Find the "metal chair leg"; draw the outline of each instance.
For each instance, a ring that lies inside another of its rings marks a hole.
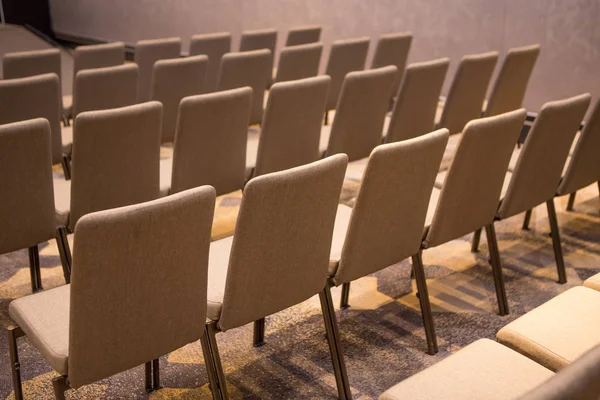
[[[499,315],[503,316],[509,314],[509,308],[504,283],[501,260],[500,258],[497,239],[493,222],[485,227],[486,229],[486,235],[490,252],[490,255],[498,304],[499,310]]]
[[[479,251],[479,247],[481,234],[482,229],[480,228],[474,232],[472,240],[471,252],[473,253],[477,253]]]
[[[62,167],[65,179],[66,180],[70,180],[71,178],[71,157],[65,154],[63,154],[61,162]]]
[[[72,264],[70,247],[68,240],[68,231],[66,227],[58,227],[57,232],[56,239],[60,257],[64,275],[65,281],[68,285],[70,283],[71,267]]]
[[[568,202],[566,209],[566,211],[570,211],[570,212],[574,211],[574,204],[576,197],[577,192],[574,192],[569,195]]]
[[[33,293],[43,290],[41,278],[41,273],[39,255],[39,250],[37,245],[36,245],[29,248],[28,251],[29,255],[30,271],[32,290]]]
[[[341,309],[345,309],[349,308],[349,302],[350,286],[350,282],[347,282],[342,285],[341,299],[340,303],[340,307]]]
[[[438,352],[438,348],[437,341],[433,319],[429,298],[426,280],[422,259],[422,253],[420,250],[418,253],[412,256],[413,268],[415,274],[415,278],[419,295],[418,297],[420,302],[422,317],[427,340],[428,354],[433,355]]]
[[[530,221],[531,219],[532,211],[531,209],[526,211],[522,227],[522,230],[529,230]]]
[[[152,375],[153,389],[158,391],[161,387],[160,382],[160,368],[159,359],[157,358],[152,361]]]
[[[20,369],[20,365],[18,353],[17,339],[22,336],[24,336],[24,334],[20,327],[16,326],[8,326],[8,340],[10,360],[14,393],[15,400],[23,400],[23,395]]]
[[[264,338],[265,332],[265,318],[261,318],[261,319],[254,321],[253,342],[253,346],[256,347],[260,347],[265,344]]]
[[[202,347],[204,360],[209,382],[209,387],[211,390],[213,400],[221,400],[219,386],[217,379],[217,374],[212,358],[211,349],[210,345],[208,341],[208,335],[206,329],[200,340]]]
[[[352,397],[348,381],[348,376],[346,370],[343,354],[339,337],[339,332],[336,319],[329,285],[327,285],[319,295],[327,335],[327,338],[333,365],[339,399],[344,400],[350,400]]]
[[[212,361],[212,364],[216,373],[217,385],[217,392],[219,393],[220,399],[226,400],[229,398],[227,388],[227,386],[218,349],[216,338],[216,333],[220,332],[215,321],[205,325],[205,334],[207,335],[208,343],[210,347],[210,353]],[[213,397],[214,395],[214,388],[213,390]]]
[[[562,250],[559,231],[555,209],[554,203],[554,199],[551,199],[546,202],[549,220],[551,229],[551,233],[553,244],[556,263],[557,267],[558,277],[558,282],[562,284],[567,282],[566,272],[564,264],[564,260]]]
[[[327,110],[325,111],[324,120],[324,124],[326,127],[329,123],[329,110]]]
[[[52,383],[56,400],[65,400],[65,393],[69,388],[69,386],[67,382],[67,377],[65,376],[59,376],[52,379]]]
[[[152,371],[152,362],[150,361],[145,363],[145,391],[150,394],[153,390]]]

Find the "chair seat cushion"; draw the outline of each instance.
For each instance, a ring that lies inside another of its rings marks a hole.
[[[173,158],[160,159],[160,176],[159,180],[160,190],[161,197],[167,196],[169,194],[171,182],[172,172]]]
[[[62,150],[64,154],[70,155],[72,151],[73,135],[73,125],[69,125],[71,126],[62,127],[61,130]]]
[[[329,271],[328,270],[329,277],[333,277],[335,275],[341,257],[342,251],[350,221],[352,212],[352,208],[348,207],[349,206],[339,204],[337,210],[332,239],[332,244],[330,252],[330,256]]]
[[[63,95],[62,98],[63,108],[63,112],[65,116],[71,117],[73,101],[73,95]]]
[[[574,287],[538,307],[507,325],[498,332],[497,337],[498,341],[516,350],[542,365],[554,371],[561,369],[600,343],[600,319],[598,313],[600,306],[600,292],[584,287]]]
[[[600,273],[589,278],[584,282],[584,286],[595,290],[600,291]]]
[[[357,160],[348,163],[345,178],[346,179],[360,182],[363,178],[364,172],[367,166],[369,158],[365,158]]]
[[[60,287],[41,292],[12,301],[9,306],[9,314],[13,321],[21,327],[29,340],[41,353],[54,370],[62,375],[67,375],[68,371],[69,327],[70,285],[65,285]]]
[[[55,210],[56,220],[57,226],[68,226],[70,211],[71,181],[67,181],[61,178],[61,179],[53,179],[54,192]]]
[[[208,279],[207,308],[207,316],[210,320],[217,321],[220,319],[224,295],[232,243],[233,243],[233,236],[228,237],[212,242],[210,246],[209,260]]]
[[[528,392],[541,384],[554,375],[551,371],[502,345],[488,339],[480,339],[434,365],[412,376],[389,389],[381,395],[380,400],[398,400],[402,399],[423,400],[449,399],[474,400],[514,399]]]
[[[431,194],[428,207],[426,218],[425,226],[428,227],[430,226],[434,216],[437,206],[439,199],[439,198],[441,191],[438,189],[434,187]]]

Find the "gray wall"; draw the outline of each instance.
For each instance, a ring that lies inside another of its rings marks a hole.
[[[97,39],[122,40],[131,43],[141,39],[182,36],[187,50],[187,40],[191,34],[229,30],[234,36],[234,48],[236,48],[240,32],[245,29],[276,28],[280,31],[279,46],[284,42],[287,29],[293,26],[309,24],[320,24],[324,27],[323,40],[328,46],[333,40],[367,35],[374,39],[382,33],[406,31],[413,31],[414,39],[410,61],[421,61],[447,56],[454,61],[445,85],[447,89],[459,58],[465,54],[496,50],[503,52],[511,47],[535,43],[541,43],[542,51],[531,81],[525,104],[531,110],[536,111],[543,102],[589,91],[596,97],[600,96],[600,0],[50,0],[54,28],[57,32]]]

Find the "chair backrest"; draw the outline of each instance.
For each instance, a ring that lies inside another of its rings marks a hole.
[[[280,53],[277,71],[276,73],[275,82],[279,82],[295,80],[317,76],[319,71],[319,68],[323,47],[322,43],[313,43],[309,44],[293,46],[283,48]]]
[[[245,87],[222,92],[186,97],[180,102],[173,156],[173,166],[171,180],[171,194],[202,185],[211,185],[216,189],[217,195],[229,193],[243,188],[246,177],[246,155],[248,124],[252,101],[252,89]]]
[[[466,126],[441,191],[433,219],[423,242],[423,247],[434,247],[465,235],[493,222],[496,212],[508,164],[526,116],[525,108],[493,117],[483,118],[471,121]]]
[[[38,117],[38,119],[0,125],[0,218],[2,225],[0,232],[0,254],[6,253],[33,246],[53,238],[56,227],[54,205],[51,150],[51,135],[48,121]]]
[[[574,138],[589,106],[591,98],[591,94],[584,94],[572,98],[550,102],[543,105],[527,137],[516,164],[504,198],[497,213],[500,218],[505,218],[530,209],[553,198],[557,191],[565,164]]]
[[[388,66],[382,68],[352,72],[346,76],[340,95],[335,117],[331,129],[327,151],[328,155],[339,153],[348,154],[349,162],[368,157],[372,150],[381,143],[385,117],[388,110],[392,87],[397,71],[396,66]]]
[[[250,124],[256,124],[262,122],[264,96],[264,92],[271,69],[271,52],[266,49],[259,50],[225,54],[221,61],[218,83],[218,90],[220,91],[248,86],[252,88],[253,92],[252,109],[250,119]]]
[[[116,66],[91,69],[86,69],[79,72],[75,78],[73,90],[73,98],[72,115],[74,119],[79,113],[87,111],[103,110],[137,104],[138,89],[139,67],[135,64],[123,64]]]
[[[254,176],[283,170],[307,164],[320,159],[319,146],[322,122],[330,79],[327,75],[311,78],[274,84],[271,88],[261,130]]]
[[[326,283],[334,222],[340,193],[347,164],[347,156],[337,155],[311,164],[254,178],[246,185],[234,233],[225,288],[222,312],[219,324],[221,330],[231,329],[280,311],[307,299],[323,290]]]
[[[491,116],[518,109],[522,106],[529,80],[540,51],[540,45],[534,45],[510,49],[504,60],[498,76],[496,80],[489,98],[485,112],[485,116]]]
[[[179,58],[181,54],[181,38],[165,38],[167,39],[144,40],[138,41],[135,46],[134,62],[138,65],[140,72],[138,90],[138,102],[144,102],[150,100],[151,90],[151,85],[154,63],[159,60],[164,59]]]
[[[322,28],[323,27],[315,25],[316,26],[302,26],[293,28],[289,30],[287,37],[285,47],[294,46],[312,43],[319,42],[321,34]]]
[[[160,60],[155,63],[152,81],[151,100],[158,101],[163,104],[162,137],[161,142],[173,142],[175,135],[178,109],[181,100],[185,97],[200,94],[206,91],[205,87],[208,58],[204,55],[173,59]]]
[[[394,33],[380,36],[375,51],[371,65],[371,68],[378,68],[390,65],[396,66],[398,70],[392,89],[392,95],[395,96],[402,81],[413,37],[411,33]]]
[[[222,56],[227,53],[231,52],[231,34],[229,32],[195,35],[191,37],[189,47],[189,56],[202,55],[206,55],[208,58],[208,62],[205,88],[206,92],[212,92],[217,90],[217,80]]]
[[[339,265],[333,278],[336,285],[351,281],[383,269],[417,253],[420,248],[428,205],[434,183],[448,139],[448,129],[442,129],[410,140],[377,146],[370,156],[352,214],[344,244]]]
[[[15,79],[50,73],[56,74],[59,79],[61,78],[61,54],[59,49],[54,48],[50,49],[7,53],[3,56],[3,79]]]
[[[600,149],[600,100],[595,103],[596,104],[590,117],[586,122],[572,155],[568,168],[560,184],[557,192],[559,195],[570,194],[591,184],[600,181],[600,157],[598,157],[598,149]]]
[[[435,124],[435,115],[441,91],[449,64],[448,57],[427,62],[411,64],[407,67],[396,99],[386,137],[387,142],[401,141],[419,136],[432,131]]]
[[[62,145],[60,120],[62,111],[60,81],[56,74],[52,73],[16,79],[0,80],[0,124],[3,124],[37,118],[44,118],[49,120],[52,139],[52,164],[60,163],[62,159]]]
[[[75,119],[72,161],[71,206],[68,224],[71,231],[81,216],[89,213],[139,203],[156,199],[160,196],[159,179],[160,141],[162,106],[159,102],[150,102],[116,109],[92,111],[79,114]]]
[[[470,121],[481,117],[483,105],[488,88],[498,57],[498,53],[494,51],[486,53],[471,55],[467,55],[462,58],[451,85],[438,126],[446,128],[453,134],[462,132],[465,125]]]
[[[326,69],[325,74],[331,77],[331,82],[326,109],[331,110],[335,109],[345,77],[349,72],[364,70],[370,42],[370,37],[361,37],[356,39],[340,40],[336,41],[332,44]]]
[[[69,382],[74,389],[129,369],[166,354],[201,338],[206,317],[207,284],[209,248],[215,201],[214,188],[205,186],[196,189],[150,202],[89,214],[81,219],[76,226],[73,254],[73,270],[70,292],[69,341]]]
[[[240,42],[240,52],[252,51],[255,50],[267,49],[271,52],[270,57],[269,66],[267,74],[267,84],[264,89],[271,83],[273,70],[277,38],[277,31],[274,29],[265,29],[263,30],[251,30],[242,32]]]
[[[75,80],[78,72],[82,70],[115,66],[122,65],[125,61],[125,44],[122,42],[114,42],[112,43],[82,46],[77,46],[73,52],[73,80]]]

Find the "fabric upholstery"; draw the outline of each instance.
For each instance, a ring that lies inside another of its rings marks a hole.
[[[591,277],[584,281],[584,286],[595,290],[600,291],[600,273]]]
[[[206,74],[206,82],[204,88],[208,93],[217,90],[217,84],[219,69],[222,57],[225,54],[231,52],[231,34],[228,32],[223,32],[219,33],[195,35],[190,38],[189,51],[189,56],[202,55],[208,56],[208,64]]]
[[[219,324],[221,330],[231,329],[280,311],[305,300],[320,292],[325,287],[328,271],[329,257],[336,210],[347,162],[346,155],[337,155],[314,163],[288,170],[260,176],[249,181],[245,188],[233,238]]]
[[[0,219],[2,227],[0,231],[0,254],[31,247],[54,237],[55,228],[52,177],[51,136],[49,123],[43,119],[38,119],[0,125]]]
[[[531,74],[540,51],[540,45],[534,45],[509,49],[491,92],[485,111],[485,116],[492,116],[507,112],[521,108]]]
[[[144,202],[159,198],[159,185],[160,131],[161,125],[162,105],[156,101],[116,109],[84,112],[78,115],[74,123],[74,137],[72,163],[72,178],[69,226],[72,230],[79,219],[84,215],[92,212]]]
[[[181,38],[167,38],[165,39],[143,40],[137,42],[135,46],[134,62],[138,65],[139,69],[138,102],[144,102],[150,100],[154,63],[159,60],[164,59],[179,58],[181,53]]]
[[[545,103],[538,115],[521,151],[505,196],[502,201],[498,210],[498,217],[504,219],[528,210],[554,197],[557,191],[564,166],[574,137],[590,103],[591,95],[586,94],[562,100]]]
[[[163,106],[162,137],[161,142],[173,142],[175,137],[178,110],[180,102],[183,98],[205,92],[205,87],[208,59],[205,55],[157,61],[154,65],[154,69],[152,81],[151,100],[162,102]]]
[[[67,154],[67,155],[72,153],[73,131],[73,125],[68,125],[70,126],[61,126],[61,132],[62,150],[63,154]]]
[[[497,340],[523,354],[540,364],[554,371],[559,370],[568,365],[600,343],[600,320],[598,316],[598,310],[600,306],[600,292],[589,288],[578,286],[570,289],[515,320],[504,327],[497,334]]]
[[[82,70],[108,67],[122,65],[125,61],[125,44],[122,42],[113,42],[113,43],[79,46],[73,51],[73,80],[74,82],[78,72]]]
[[[250,124],[256,124],[262,122],[264,95],[264,91],[271,78],[271,61],[272,55],[268,49],[225,54],[222,58],[218,82],[218,90],[221,91],[249,86],[253,91],[252,108],[250,118]]]
[[[272,77],[272,71],[274,67],[274,61],[277,38],[277,30],[273,29],[265,29],[263,30],[249,30],[241,32],[240,45],[240,52],[267,49],[269,50],[271,55],[267,76],[267,85],[265,88],[271,83]]]
[[[381,143],[385,116],[388,110],[392,86],[397,70],[395,65],[363,71],[349,72],[344,81],[337,106],[335,119],[332,124],[327,150],[327,154],[346,153],[350,162],[367,157],[375,147]]]
[[[572,156],[567,164],[567,169],[561,181],[557,191],[558,196],[572,193],[589,185],[600,180],[600,158],[597,150],[600,149],[600,100],[598,100],[589,119],[586,123],[582,132],[577,140]]]
[[[173,170],[171,180],[171,194],[202,185],[212,185],[219,196],[243,188],[246,175],[246,153],[248,124],[252,100],[252,89],[246,87],[226,91],[184,98],[181,102],[180,107],[173,156]]]
[[[52,73],[22,78],[0,80],[0,124],[3,124],[37,118],[43,118],[49,121],[52,137],[52,164],[60,163],[62,158],[62,144],[60,120],[62,111],[60,82],[58,76]]]
[[[433,131],[435,123],[435,114],[442,87],[449,64],[448,57],[427,62],[411,64],[407,67],[396,99],[386,137],[386,142],[394,142],[413,138],[424,134]]]
[[[371,154],[352,213],[342,251],[332,248],[331,261],[336,253],[342,253],[333,281],[337,285],[349,282],[397,263],[417,253],[420,248],[427,209],[434,182],[448,139],[448,130],[442,129],[420,137],[401,142],[377,146]],[[339,240],[334,239],[334,244],[339,244]]]
[[[312,43],[310,44],[300,45],[283,48],[280,53],[277,71],[275,78],[275,82],[281,82],[313,77],[318,75],[323,47],[323,43]]]
[[[521,355],[489,339],[480,339],[462,349],[450,356],[401,382],[382,394],[379,400],[398,400],[402,399],[423,400],[443,400],[450,399],[473,400],[499,400],[516,399],[541,384],[554,377],[552,372]]]
[[[225,238],[211,242],[210,247],[208,279],[207,310],[207,318],[215,321],[219,320],[222,309],[222,304],[224,295],[230,256],[234,236],[230,236]]]
[[[330,80],[328,76],[317,77],[274,84],[271,88],[261,130],[255,172],[255,176],[299,166],[316,161],[321,158],[319,151],[319,144],[322,122]]]
[[[28,51],[10,53],[6,53],[3,57],[3,79],[15,79],[29,77],[37,75],[52,73],[56,74],[59,79],[61,78],[61,55],[60,50],[56,48],[49,49]]]
[[[361,37],[359,38],[344,40],[337,40],[332,44],[326,69],[325,74],[331,77],[332,81],[330,87],[326,108],[328,110],[335,110],[345,77],[350,72],[364,70],[370,42],[370,37]]]
[[[401,33],[385,34],[380,36],[373,57],[371,65],[373,69],[391,65],[397,66],[397,72],[392,88],[392,96],[396,96],[400,85],[402,81],[407,61],[413,38],[412,33]]]
[[[525,109],[521,109],[494,117],[473,120],[467,124],[442,188],[432,222],[424,237],[423,248],[434,247],[465,235],[493,222],[496,212],[510,156],[521,130],[526,114]]]
[[[495,68],[498,57],[498,53],[494,51],[486,53],[464,56],[459,65],[446,99],[442,114],[437,126],[447,128],[453,134],[462,132],[465,125],[470,121],[482,117],[482,108],[491,78]]]
[[[290,29],[288,33],[285,45],[285,47],[302,45],[306,44],[319,42],[320,40],[322,28],[321,26],[301,26]]]

